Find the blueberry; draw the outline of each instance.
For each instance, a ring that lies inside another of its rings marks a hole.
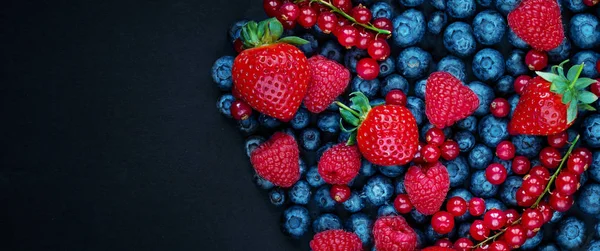
[[[429,218],[425,215],[419,212],[415,209],[413,209],[410,213],[411,218],[415,221],[415,223],[419,224],[423,224],[427,223],[428,219]]]
[[[322,47],[320,53],[320,55],[327,57],[327,58],[341,63],[343,58],[342,48],[337,41],[329,40]]]
[[[586,246],[586,251],[600,251],[600,240],[597,239],[592,241]]]
[[[272,204],[276,206],[281,206],[285,203],[286,199],[285,192],[284,190],[278,187],[276,187],[270,191],[269,194],[269,199]]]
[[[373,4],[370,9],[372,14],[373,19],[378,18],[386,18],[391,20],[394,14],[393,8],[389,3],[381,1],[380,1]]]
[[[474,172],[471,177],[470,189],[474,196],[485,198],[490,198],[496,196],[499,187],[488,182],[485,176],[485,170],[480,170]]]
[[[371,231],[373,222],[366,214],[362,213],[357,213],[350,216],[346,223],[346,230],[356,233],[361,240],[364,245],[368,245],[371,240]]]
[[[469,234],[471,223],[466,222],[459,224],[457,232],[459,236],[468,236],[470,233]]]
[[[403,174],[404,174],[407,169],[405,166],[401,166],[396,165],[392,166],[379,166],[379,170],[381,174],[388,177],[393,178],[397,177]]]
[[[448,55],[440,60],[438,63],[437,67],[437,71],[443,71],[447,72],[451,74],[463,82],[466,81],[466,73],[467,75],[465,63],[460,59],[454,56],[450,55]]]
[[[483,116],[490,113],[490,105],[495,97],[493,89],[489,86],[481,82],[475,81],[468,84],[468,87],[478,96],[479,102],[479,106],[477,110],[472,115],[479,116]]]
[[[394,188],[390,179],[378,175],[371,178],[366,183],[363,188],[363,193],[368,201],[375,206],[380,206],[389,201],[394,193]]]
[[[493,158],[493,154],[492,149],[482,144],[477,144],[470,152],[468,156],[468,162],[471,168],[481,170],[487,168],[487,167],[491,162]]]
[[[512,169],[512,160],[504,160],[500,159],[496,156],[495,155],[491,163],[497,163],[502,165],[506,168],[507,172],[507,175],[512,175],[513,173],[511,167]]]
[[[251,116],[247,118],[238,122],[238,126],[239,130],[248,135],[253,134],[258,130],[259,126],[259,124],[255,116]]]
[[[568,59],[571,51],[571,43],[569,39],[565,38],[561,44],[558,47],[551,50],[547,52],[548,56],[550,62],[554,63],[558,63],[562,62],[567,59]]]
[[[508,13],[517,8],[521,1],[522,0],[496,0],[496,9],[504,15],[508,15]]]
[[[378,210],[378,217],[389,216],[393,216],[398,215],[398,214],[394,207],[391,205],[385,204],[387,205],[382,205]]]
[[[269,181],[268,181],[261,177],[257,174],[254,174],[254,180],[257,186],[262,189],[267,190],[268,190],[274,187],[274,184]]]
[[[339,113],[324,113],[320,114],[317,122],[318,128],[322,131],[326,133],[337,133],[341,130],[340,129],[339,125],[340,117]]]
[[[334,102],[333,102],[325,109],[328,111],[335,112],[339,112],[339,106]],[[343,102],[339,96],[336,100],[336,101]]]
[[[582,49],[590,49],[600,44],[600,23],[598,19],[594,15],[585,13],[586,14],[578,14],[572,17],[570,21],[569,37],[570,37],[574,45]]]
[[[216,83],[220,90],[225,91],[231,91],[233,83],[232,76],[232,66],[234,61],[234,57],[230,56],[223,56],[215,61],[211,69],[213,81]]]
[[[485,48],[476,53],[473,59],[472,69],[475,76],[482,81],[495,81],[504,74],[505,68],[505,61],[501,53],[493,49]]]
[[[588,8],[588,6],[584,4],[583,0],[562,0],[562,4],[564,5],[570,10],[574,12],[581,12]]]
[[[301,36],[301,38],[309,42],[305,44],[297,47],[308,57],[314,55],[317,51],[319,47],[319,43],[317,39],[311,34],[309,33],[305,33],[305,34]]]
[[[245,150],[248,157],[250,157],[252,152],[259,146],[266,141],[265,138],[264,138],[260,136],[250,136],[245,142]]]
[[[471,26],[466,23],[462,22],[454,22],[447,27],[444,32],[443,41],[445,48],[451,53],[459,57],[463,58],[472,55],[475,51],[476,47],[476,43]]]
[[[467,152],[471,151],[475,145],[475,137],[471,132],[467,131],[459,131],[454,135],[454,139],[459,145],[460,151],[464,153]]]
[[[505,75],[498,80],[495,87],[496,92],[501,95],[506,95],[510,94],[514,92],[514,82],[515,78],[509,75]]]
[[[596,150],[597,151],[593,152],[592,163],[589,168],[588,171],[589,174],[591,179],[597,182],[600,182],[600,151]]]
[[[351,84],[350,82],[352,92],[361,92],[370,99],[374,98],[379,90],[380,88],[380,81],[377,79],[369,80],[365,80],[358,77],[354,77],[351,81]]]
[[[596,238],[600,238],[600,222],[597,222],[594,226],[594,228],[593,233]]]
[[[304,205],[308,204],[309,200],[310,200],[311,192],[310,187],[307,181],[301,180],[300,180],[288,191],[288,195],[291,202],[295,204],[300,204]]]
[[[579,133],[578,131],[572,128],[571,128],[567,130],[568,138],[568,142],[573,142]],[[575,148],[579,147],[581,145],[581,141],[578,141],[575,146]],[[569,146],[565,146],[564,149],[567,149],[568,147]]]
[[[421,5],[424,1],[425,0],[399,0],[400,4],[406,7],[413,7]]]
[[[305,150],[309,151],[313,151],[317,149],[320,145],[321,139],[319,130],[312,128],[308,128],[303,130],[300,134],[300,144]]]
[[[560,222],[558,225],[558,229],[556,230],[555,237],[557,243],[562,249],[569,250],[578,248],[582,245],[585,240],[586,234],[586,230],[584,222],[575,217],[568,217]]]
[[[591,183],[582,187],[578,197],[576,201],[581,211],[590,215],[596,215],[600,214],[600,184]]]
[[[336,203],[336,201],[331,198],[330,193],[330,188],[326,185],[322,185],[315,193],[314,198],[315,202],[320,210],[326,212],[328,212],[333,211]]]
[[[404,177],[406,176],[400,176],[394,180],[394,189],[396,194],[406,194],[406,191],[404,185]]]
[[[299,238],[306,233],[309,227],[310,223],[310,218],[308,210],[304,207],[296,205],[294,205],[285,210],[283,214],[282,225],[282,229],[284,233],[289,235],[294,238]]]
[[[537,250],[540,251],[560,251],[560,250],[556,244],[552,243],[545,243],[541,245],[540,245]]]
[[[375,174],[377,166],[373,165],[372,163],[365,159],[364,158],[361,162],[360,174],[363,176],[368,177],[369,177]]]
[[[419,229],[415,229],[417,228],[413,229],[417,237],[417,242],[416,249],[419,250],[425,248],[427,245],[427,238],[424,232]]]
[[[508,40],[510,44],[519,49],[529,49],[530,47],[527,43],[516,35],[512,29],[508,28]]]
[[[406,94],[408,94],[409,88],[409,84],[407,80],[403,77],[397,74],[393,74],[388,76],[383,80],[382,87],[380,91],[381,92],[381,96],[385,97],[389,91],[395,89],[403,91]]]
[[[493,1],[494,0],[477,0],[477,4],[479,4],[481,6],[486,7],[490,7],[492,5]]]
[[[277,119],[264,114],[260,114],[258,118],[258,121],[260,125],[266,128],[272,129],[280,126],[282,123]]]
[[[595,66],[597,61],[600,60],[600,53],[599,53],[589,50],[585,51],[581,51],[574,55],[572,59],[573,64],[580,64],[585,63],[583,71],[582,70],[581,76],[591,78],[595,78],[599,76],[598,72],[596,70]]]
[[[439,10],[445,10],[446,8],[446,0],[429,0],[430,4],[435,8]]]
[[[532,250],[536,248],[542,241],[544,234],[544,229],[542,228],[532,237],[527,239],[525,243],[519,248],[522,250]]]
[[[445,161],[444,164],[448,170],[450,182],[450,187],[455,187],[462,186],[466,180],[469,175],[469,168],[465,159],[461,155],[455,159],[450,161]]]
[[[556,223],[560,221],[564,217],[565,213],[556,211],[552,214],[552,217],[550,221],[552,223]]]
[[[340,133],[338,137],[338,143],[347,142],[350,137],[352,133],[348,131],[342,131],[344,130],[340,131]]]
[[[299,130],[303,129],[309,125],[310,121],[310,114],[307,109],[301,108],[296,112],[296,113],[293,118],[290,122],[290,126],[295,129]]]
[[[347,201],[343,202],[344,209],[352,213],[358,212],[364,208],[365,204],[363,200],[360,195],[356,192],[352,192],[351,196],[350,197]]]
[[[415,97],[408,97],[407,99],[407,103],[406,107],[410,110],[414,117],[418,125],[420,125],[423,123],[425,114],[424,115],[425,108],[425,104],[423,100]]]
[[[461,120],[456,123],[456,127],[459,129],[468,131],[473,133],[474,132],[476,131],[477,127],[477,118],[473,116],[470,116],[466,118]]]
[[[583,121],[582,126],[582,138],[585,143],[591,147],[596,148],[600,147],[600,114],[594,114],[589,116]]]
[[[446,14],[442,11],[437,11],[430,14],[429,20],[427,24],[427,29],[430,33],[435,34],[439,34],[447,23],[448,19]]]
[[[424,99],[425,97],[425,93],[427,80],[425,79],[424,79],[416,82],[414,86],[414,93],[417,98]]]
[[[305,176],[304,175],[307,171],[307,167],[306,163],[302,157],[300,157],[299,160],[299,171],[301,176]]]
[[[498,200],[494,198],[487,198],[485,201],[486,211],[488,211],[494,209],[499,209],[503,211],[507,210],[507,209],[506,205],[499,200]]]
[[[373,99],[369,101],[370,106],[373,107],[380,105],[386,104],[385,103],[385,99],[381,98],[377,98],[379,99]]]
[[[344,63],[346,67],[350,72],[355,73],[356,73],[356,67],[357,63],[359,60],[368,56],[368,54],[366,50],[362,50],[355,47],[347,51],[344,57]]]
[[[317,233],[329,230],[338,229],[342,229],[342,224],[340,219],[337,215],[328,213],[320,215],[313,221],[313,230],[316,234]]]
[[[407,78],[411,79],[423,77],[428,71],[432,60],[431,55],[427,52],[418,47],[411,47],[403,50],[400,54],[397,60],[396,65],[397,71],[401,74]]]
[[[473,196],[467,189],[463,188],[455,188],[455,189],[449,191],[447,198],[458,197],[464,198],[463,199],[467,202],[471,200]],[[466,213],[461,216],[456,218],[457,220],[464,221],[469,220],[472,216],[468,213]],[[460,236],[464,236],[466,235],[462,235]]]
[[[473,16],[475,13],[476,8],[476,4],[474,0],[448,0],[446,6],[446,10],[449,16],[453,17],[454,18],[465,18]]]
[[[521,50],[516,49],[516,50],[511,51],[506,60],[506,71],[507,73],[513,75],[511,76],[516,76],[525,74],[528,72],[528,68],[525,64],[525,52]]]
[[[511,109],[509,114],[509,118],[512,118],[513,115],[517,105],[519,101],[520,96],[517,94],[515,94],[511,96],[506,100],[508,101],[510,105],[510,109]]]
[[[530,158],[536,157],[541,150],[544,139],[541,137],[529,135],[516,135],[512,137],[512,141],[515,146],[517,155],[521,155]]]
[[[486,10],[481,12],[476,15],[473,21],[473,27],[474,35],[476,39],[480,44],[487,45],[493,45],[499,43],[502,39],[504,35],[506,28],[506,23],[503,16],[499,13],[495,11],[491,10]]]
[[[393,19],[393,25],[394,29],[393,34],[393,41],[396,46],[403,47],[408,47],[416,44],[422,40],[426,28],[424,15],[420,11],[413,9],[409,9]]]
[[[498,118],[490,114],[482,118],[478,126],[478,132],[482,142],[489,147],[495,148],[500,142],[509,138],[508,127],[508,120],[502,118]]]
[[[243,27],[247,24],[249,20],[241,20],[237,21],[230,26],[228,33],[229,37],[232,42],[239,38],[240,38],[240,34]]]
[[[588,175],[587,172],[585,172],[581,174],[580,177],[580,184],[581,186],[585,186],[585,183],[586,185],[588,179]]]
[[[334,145],[336,145],[332,142],[329,142],[320,147],[317,151],[317,159],[320,159],[324,152],[330,148]]]
[[[385,61],[380,61],[379,64],[380,71],[378,77],[383,78],[391,74],[395,71],[395,63],[391,56],[389,57],[384,60]]]
[[[318,172],[318,167],[316,166],[312,166],[314,167],[309,168],[307,172],[306,177],[307,181],[311,187],[318,187],[325,184],[325,182],[322,178]]]
[[[233,117],[231,115],[230,109],[232,103],[236,100],[235,99],[231,94],[224,94],[218,99],[217,104],[217,109],[218,109],[220,113],[229,118]]]

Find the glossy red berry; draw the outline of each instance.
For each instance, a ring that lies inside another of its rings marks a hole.
[[[526,234],[527,239],[529,239],[536,235],[539,230],[539,228],[537,231],[533,230],[526,229],[524,226],[523,228],[525,232],[525,236]]]
[[[315,25],[317,22],[317,12],[312,8],[307,6],[300,8],[300,14],[297,20],[298,24],[299,24],[303,27],[308,29]]]
[[[579,182],[579,176],[576,174],[567,170],[562,170],[558,175],[555,181],[555,191],[565,195],[573,195],[578,189],[580,185]]]
[[[436,163],[441,155],[441,151],[437,146],[430,144],[426,144],[421,150],[421,155],[424,161],[428,163]]]
[[[506,140],[499,143],[496,148],[496,155],[497,155],[499,159],[506,160],[510,160],[514,158],[516,151],[516,149],[514,145],[511,141]]]
[[[447,212],[443,211],[439,211],[433,215],[431,222],[432,227],[434,231],[440,234],[446,234],[451,232],[454,227],[454,216],[451,214]]]
[[[363,50],[367,50],[372,41],[375,37],[375,35],[371,32],[363,28],[358,28],[357,40],[355,46],[359,49]]]
[[[600,79],[596,79],[596,81],[590,85],[590,92],[591,92],[597,96],[600,96]],[[598,72],[600,72],[600,68],[599,67]],[[600,65],[600,64],[597,64],[597,66]],[[598,61],[599,63],[600,61],[600,60]]]
[[[336,7],[347,13],[349,13],[352,8],[352,4],[351,0],[332,0],[331,3],[332,4]]]
[[[407,101],[407,96],[402,90],[394,89],[388,92],[385,98],[387,106],[388,105],[394,105],[405,106]]]
[[[600,0],[583,0],[583,3],[588,6],[592,7],[599,3],[600,1]]]
[[[555,191],[552,191],[550,195],[549,205],[556,211],[561,212],[565,212],[569,210],[573,204],[573,200],[572,196],[568,195],[564,195]]]
[[[587,160],[588,166],[592,164],[592,152],[586,148],[580,147],[573,150],[572,154],[576,154],[580,155],[585,159]]]
[[[514,82],[514,88],[517,94],[522,95],[523,92],[528,83],[532,78],[530,76],[526,75],[521,75],[517,77]]]
[[[424,164],[425,162],[421,154],[421,149],[426,145],[422,142],[419,142],[418,149],[417,147],[417,152],[416,152],[414,157],[413,158],[413,162],[416,164]]]
[[[463,237],[455,241],[453,248],[458,251],[469,251],[474,244],[473,243],[470,239]]]
[[[343,46],[343,47],[350,48],[356,44],[358,31],[354,26],[348,25],[344,25],[339,28],[336,34],[339,44]]]
[[[244,49],[244,45],[241,39],[239,38],[235,40],[233,44],[234,48],[237,53],[241,53],[245,48]]]
[[[528,207],[532,206],[535,202],[537,198],[534,197],[530,195],[521,187],[522,188],[517,189],[516,196],[515,195],[517,203],[517,204],[522,207]]]
[[[550,173],[548,169],[542,166],[539,165],[532,168],[531,169],[529,173],[533,176],[536,176],[544,180],[545,182],[543,183],[547,183],[547,182],[550,178]]]
[[[442,238],[442,239],[437,240],[434,245],[439,247],[448,248],[452,248],[453,244],[450,240],[446,238]]]
[[[539,71],[545,68],[548,64],[548,56],[546,52],[542,51],[534,50],[530,50],[526,55],[525,59],[525,63],[531,71]]]
[[[537,209],[533,209],[529,208],[523,212],[522,217],[521,225],[522,225],[524,229],[533,230],[539,229],[544,223],[543,216],[541,212]]]
[[[332,32],[337,29],[338,20],[337,16],[333,13],[329,12],[323,12],[318,16],[317,21],[317,25],[322,32],[326,34],[328,34]]]
[[[512,225],[514,226],[509,226],[504,234],[503,238],[506,243],[512,248],[515,249],[519,247],[525,243],[526,239],[525,231],[524,230],[521,226],[517,225]]]
[[[239,120],[244,120],[251,116],[252,112],[252,109],[250,105],[249,105],[245,102],[241,100],[235,100],[231,105],[230,110],[232,117],[236,120],[241,121]]]
[[[547,138],[548,144],[552,147],[557,148],[561,148],[565,146],[567,144],[568,140],[568,133],[565,131],[555,134],[546,136],[548,137]]]
[[[519,219],[519,213],[514,209],[506,209],[508,210],[504,211],[506,218],[506,224],[510,225]]]
[[[500,240],[496,240],[490,244],[488,250],[491,251],[507,251],[511,250],[511,249],[508,244],[504,241]]]
[[[471,236],[474,240],[481,241],[485,239],[489,236],[490,233],[490,229],[484,224],[483,220],[476,220],[471,224],[469,232]]]
[[[282,4],[281,0],[264,0],[263,3],[263,8],[268,17],[274,17],[278,16],[279,12],[279,8],[280,8]]]
[[[568,170],[578,175],[580,175],[587,170],[588,166],[588,162],[586,158],[583,156],[579,154],[575,153],[570,155],[567,161],[567,170]]]
[[[485,206],[485,202],[484,200],[480,198],[474,197],[469,201],[468,210],[471,215],[475,216],[479,216],[484,214],[486,208]]]
[[[541,151],[539,156],[541,164],[550,169],[554,169],[558,167],[561,161],[562,156],[559,150],[555,148],[551,147],[546,147],[541,150]]]
[[[502,98],[495,98],[490,105],[490,110],[493,116],[500,118],[507,117],[510,112],[511,109],[510,104],[506,99]]]
[[[526,174],[529,172],[531,163],[530,163],[529,159],[523,156],[517,156],[513,159],[512,164],[512,169],[515,174],[522,175]]]
[[[364,58],[360,60],[359,60],[356,67],[356,70],[359,77],[365,80],[371,80],[376,79],[379,73],[379,66],[376,60],[371,58]]]
[[[281,22],[281,23],[284,29],[289,30],[290,30],[294,29],[296,25],[296,21],[289,20],[291,21],[280,20],[280,18],[277,19]]]
[[[338,184],[334,185],[330,188],[330,195],[333,200],[339,203],[342,203],[346,201],[350,198],[351,194],[351,189],[346,185],[336,185]]]
[[[446,210],[454,216],[459,217],[465,214],[468,208],[467,202],[461,197],[456,196],[451,198],[447,201],[446,208]]]
[[[553,214],[553,212],[549,205],[546,201],[540,201],[537,208],[541,213],[542,214],[544,223],[545,223],[549,222],[552,218]]]
[[[371,11],[366,7],[361,4],[351,9],[350,15],[355,19],[357,23],[364,24],[370,23],[368,22],[371,21],[372,15]]]
[[[546,182],[542,178],[532,175],[528,175],[523,178],[523,183],[521,187],[525,192],[527,194],[533,197],[539,197],[543,192],[545,188]]]
[[[289,21],[294,21],[299,17],[300,13],[300,8],[295,4],[291,2],[284,2],[279,9],[279,16],[280,14],[282,20]]]
[[[445,142],[445,136],[444,131],[436,127],[433,127],[427,131],[425,135],[425,139],[427,143],[438,146]]]
[[[393,24],[391,20],[386,18],[381,17],[379,18],[375,18],[372,22],[373,26],[379,29],[386,30],[391,32],[393,29]]]
[[[376,60],[381,61],[385,60],[390,54],[391,53],[391,49],[389,45],[386,40],[379,38],[377,39],[372,40],[368,47],[368,52],[369,56]]]
[[[599,59],[596,63],[596,71],[599,72],[600,72],[600,61]]]
[[[496,209],[495,208],[486,212],[483,219],[485,226],[489,228],[491,230],[498,230],[502,228],[506,225],[507,219],[505,214],[502,210]]]
[[[496,185],[500,185],[506,180],[507,176],[507,171],[505,167],[501,164],[497,163],[492,163],[486,168],[485,173],[486,178],[491,184]]]
[[[413,208],[413,207],[407,194],[399,194],[395,199],[393,205],[396,211],[401,214],[407,214],[411,212]]]
[[[460,152],[460,148],[458,143],[454,141],[450,140],[446,140],[440,147],[441,153],[441,157],[448,161],[456,159],[459,156]]]

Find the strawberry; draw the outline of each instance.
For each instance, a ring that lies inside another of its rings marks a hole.
[[[445,166],[444,166],[439,162],[428,166],[411,166],[405,175],[405,181],[404,186],[411,202],[415,207],[417,211],[425,215],[432,215],[439,211],[446,197],[450,185],[449,178],[449,174]]]
[[[319,161],[318,166],[318,171],[324,181],[330,184],[338,184],[340,185],[349,183],[358,173],[361,166],[361,162],[359,150],[356,146],[348,146],[344,143],[340,143],[325,151]]]
[[[299,149],[294,137],[282,132],[276,132],[270,139],[259,146],[251,154],[251,162],[258,175],[276,185],[282,187],[290,187],[296,183],[300,178],[299,155]]]
[[[456,122],[469,116],[479,107],[479,100],[476,94],[468,87],[462,84],[462,82],[451,74],[446,72],[433,72],[427,80],[425,94],[426,114],[431,123],[435,126],[441,129],[452,125]]]
[[[336,229],[334,230],[329,230],[322,232],[316,234],[310,242],[310,248],[314,251],[362,251],[363,249],[362,243],[358,235],[352,232],[348,232],[341,230]]]
[[[350,99],[353,104],[349,107],[340,102],[336,102],[340,108],[340,113],[345,122],[355,127],[349,130],[342,126],[342,131],[351,132],[347,145],[352,145],[357,142],[361,155],[374,164],[384,166],[397,165],[403,165],[408,163],[413,159],[418,147],[418,130],[415,118],[410,111],[406,107],[395,105],[380,105],[373,107],[370,106],[368,98],[362,92],[356,92],[351,94],[352,98]]]
[[[379,251],[411,251],[415,250],[417,243],[417,236],[415,232],[408,224],[402,216],[385,216],[378,218],[374,224],[372,233],[374,238],[375,248]]]
[[[279,39],[283,31],[281,23],[275,17],[258,23],[251,21],[242,28],[241,34],[245,49],[235,59],[232,68],[232,77],[237,95],[255,110],[270,116],[286,122],[292,119],[299,107],[307,91],[310,78],[310,70],[308,61],[302,52],[296,47],[288,43],[300,44],[308,42],[296,37],[287,37]]]
[[[307,94],[304,99],[304,104],[309,111],[313,113],[319,113],[325,110],[338,96],[344,92],[350,80],[350,72],[342,65],[332,60],[327,59],[323,56],[320,55],[311,57],[308,61],[309,62],[311,73],[311,79]]]
[[[559,46],[565,38],[561,16],[560,8],[556,0],[523,0],[518,7],[508,14],[508,24],[515,34],[533,47],[534,49],[542,51],[549,51]]]
[[[513,116],[509,124],[508,129],[511,134],[548,135],[559,133],[564,131],[572,125],[577,116],[578,109],[583,109],[592,111],[596,110],[590,104],[596,101],[598,97],[585,89],[596,81],[589,78],[579,78],[585,64],[577,65],[571,67],[565,76],[563,68],[565,61],[559,65],[552,67],[552,72],[536,72],[539,76],[530,80],[524,90],[515,109]]]

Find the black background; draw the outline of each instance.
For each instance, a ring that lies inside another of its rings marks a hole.
[[[278,226],[281,211],[269,204],[264,193],[253,184],[250,166],[244,152],[243,139],[231,121],[218,114],[215,104],[220,93],[210,77],[210,69],[215,59],[223,55],[234,55],[227,37],[228,26],[240,18],[263,18],[261,1],[234,0],[110,1],[34,1],[19,0],[0,2],[0,49],[2,53],[1,116],[3,149],[0,177],[0,250],[307,250],[307,242],[293,241],[282,235]]]

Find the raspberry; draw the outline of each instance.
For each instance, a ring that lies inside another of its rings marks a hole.
[[[405,176],[405,189],[412,203],[419,212],[426,215],[431,215],[439,211],[444,201],[450,185],[448,172],[445,166],[438,162],[434,164],[425,167],[415,166],[410,167]]]
[[[318,171],[324,181],[330,184],[338,184],[342,185],[350,182],[357,175],[361,165],[360,154],[357,146],[347,146],[346,143],[340,143],[325,151],[318,164]]]
[[[341,230],[328,230],[323,232],[317,233],[311,241],[310,246],[313,251],[363,251],[362,243],[359,237],[354,233]]]
[[[300,178],[299,157],[299,151],[297,143],[293,137],[285,133],[277,132],[267,141],[261,145],[251,153],[251,162],[258,175],[263,178],[278,186],[285,187],[291,187]]]
[[[307,93],[304,99],[304,103],[308,110],[314,113],[319,113],[324,111],[346,88],[350,80],[350,73],[343,65],[319,55],[310,58],[309,63],[311,70],[311,79]]]
[[[377,219],[372,230],[376,249],[380,251],[414,250],[416,248],[417,240],[417,236],[413,229],[408,224],[402,216],[388,216]]]

